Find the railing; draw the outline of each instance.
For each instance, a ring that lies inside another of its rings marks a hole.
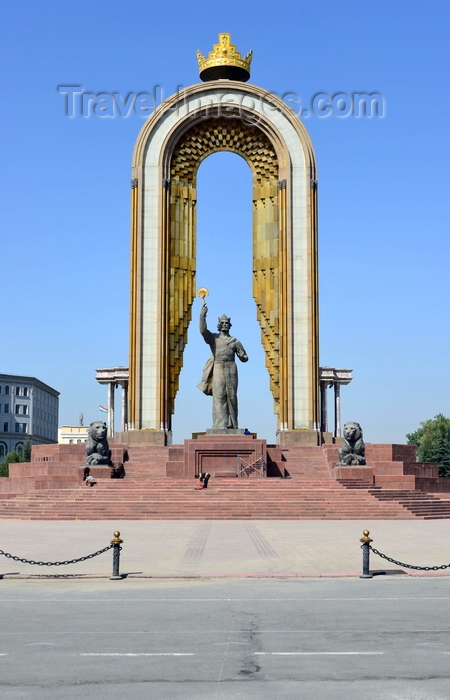
[[[249,477],[253,473],[258,473],[260,477],[266,477],[266,464],[263,456],[251,463],[245,461],[242,457],[238,455],[237,458],[237,477]]]

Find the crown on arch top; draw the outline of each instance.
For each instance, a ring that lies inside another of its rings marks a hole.
[[[199,65],[200,77],[202,81],[207,81],[223,79],[227,79],[245,82],[250,78],[250,68],[253,52],[250,50],[246,56],[242,59],[240,52],[236,50],[236,45],[231,43],[231,33],[219,33],[219,41],[214,46],[207,59],[202,55],[200,51],[197,51],[197,57]]]

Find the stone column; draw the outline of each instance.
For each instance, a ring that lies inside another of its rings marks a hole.
[[[341,437],[341,428],[340,405],[340,385],[339,381],[334,381],[334,390],[335,412],[335,426],[334,437]]]
[[[328,432],[328,422],[327,399],[327,392],[328,386],[327,382],[321,381],[320,384],[321,408],[321,432]]]
[[[128,381],[123,381],[121,387],[122,385],[122,403],[121,426],[121,431],[124,432],[128,429],[127,411],[128,397]]]
[[[113,381],[108,382],[108,437],[114,437],[114,402],[115,382]]]

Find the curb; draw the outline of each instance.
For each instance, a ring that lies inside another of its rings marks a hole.
[[[121,579],[137,579],[170,580],[179,579],[190,580],[213,579],[310,579],[333,578],[360,578],[360,572],[337,572],[333,573],[289,574],[269,574],[265,573],[257,574],[244,573],[198,574],[121,574]],[[110,574],[84,574],[80,573],[68,574],[6,574],[0,574],[0,580],[9,580],[18,579],[22,580],[55,579],[69,580],[80,579],[110,579]],[[414,572],[399,570],[392,571],[386,570],[372,571],[374,577],[381,576],[403,575],[413,577],[449,577],[450,573],[444,572]]]

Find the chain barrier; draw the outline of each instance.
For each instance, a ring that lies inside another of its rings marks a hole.
[[[0,549],[0,555],[2,555],[9,559],[26,564],[32,565],[45,566],[57,566],[73,564],[88,560],[93,558],[108,551],[114,547],[114,544],[111,544],[106,547],[96,552],[76,559],[63,561],[53,562],[46,562],[30,560],[13,555]],[[120,546],[120,550],[122,549]]]
[[[387,561],[400,567],[417,571],[435,571],[444,570],[450,568],[450,564],[448,564],[437,566],[421,566],[406,564],[388,556],[371,546],[372,539],[368,530],[363,530],[363,536],[360,540],[363,557],[363,562],[361,578],[368,579],[373,578],[374,573],[370,571],[370,551]]]
[[[120,573],[120,553],[122,549],[120,545],[124,542],[120,537],[120,532],[115,530],[113,539],[109,545],[98,551],[75,559],[69,560],[50,562],[39,561],[31,560],[13,555],[0,549],[0,555],[17,562],[25,564],[50,567],[53,566],[61,566],[79,563],[85,561],[92,559],[112,549],[113,557],[113,568],[110,580],[122,580],[123,577]]]
[[[401,567],[406,568],[413,570],[428,571],[433,571],[444,570],[450,568],[450,564],[443,565],[439,566],[419,566],[406,564],[396,560],[380,552],[369,544],[368,546],[371,551],[375,554],[386,560],[391,563]],[[361,548],[365,547],[361,544]]]

